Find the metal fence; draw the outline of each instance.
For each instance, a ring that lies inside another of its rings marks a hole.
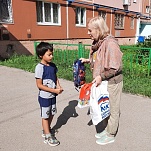
[[[124,74],[126,74],[130,76],[141,77],[146,77],[151,76],[151,48],[144,48],[128,46],[120,46],[121,49],[123,53],[123,70]]]
[[[128,76],[143,77],[147,77],[151,76],[151,48],[146,48],[127,46],[120,46],[121,50],[123,53],[123,73]],[[56,43],[52,43],[54,47],[54,61],[58,63],[56,64],[60,64],[66,68],[69,68],[69,65],[73,66],[72,65],[74,60],[82,57],[87,58],[89,57],[89,50],[91,45],[84,44],[80,43],[76,44],[68,44]],[[34,42],[34,43],[35,49],[38,43],[39,45],[39,42]]]
[[[50,43],[53,44],[54,52],[54,60],[56,59],[63,63],[68,63],[71,59],[76,58],[80,58],[82,56],[84,55],[82,54],[86,52],[83,51],[83,47],[82,43],[74,44],[70,44],[66,43],[68,44],[58,43]],[[38,42],[34,42],[34,47],[36,50],[36,46],[40,43]],[[72,61],[73,63],[73,60]]]

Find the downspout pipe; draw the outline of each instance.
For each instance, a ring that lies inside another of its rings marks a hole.
[[[110,34],[112,34],[112,15],[113,17],[112,13],[112,9],[111,8],[111,13],[110,26]]]
[[[69,4],[67,0],[66,5],[66,35],[67,43],[68,45],[69,33],[69,27],[68,14],[69,14],[68,11],[69,8],[68,5]]]

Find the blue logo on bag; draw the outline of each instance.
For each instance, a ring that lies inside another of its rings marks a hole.
[[[100,105],[101,111],[102,112],[104,112],[109,109],[109,103],[108,102],[104,102]]]
[[[98,99],[98,104],[100,107],[102,119],[104,119],[110,115],[110,111],[109,98],[108,96],[101,96],[99,100]]]

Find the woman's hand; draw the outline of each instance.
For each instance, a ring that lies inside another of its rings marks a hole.
[[[78,59],[81,60],[82,63],[89,63],[91,61],[89,59],[83,58]]]
[[[91,82],[96,84],[96,87],[101,84],[102,80],[101,76],[99,75],[100,76],[96,76],[94,80]]]

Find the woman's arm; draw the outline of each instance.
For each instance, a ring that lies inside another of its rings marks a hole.
[[[82,58],[78,59],[81,60],[82,63],[90,63],[90,59]]]

